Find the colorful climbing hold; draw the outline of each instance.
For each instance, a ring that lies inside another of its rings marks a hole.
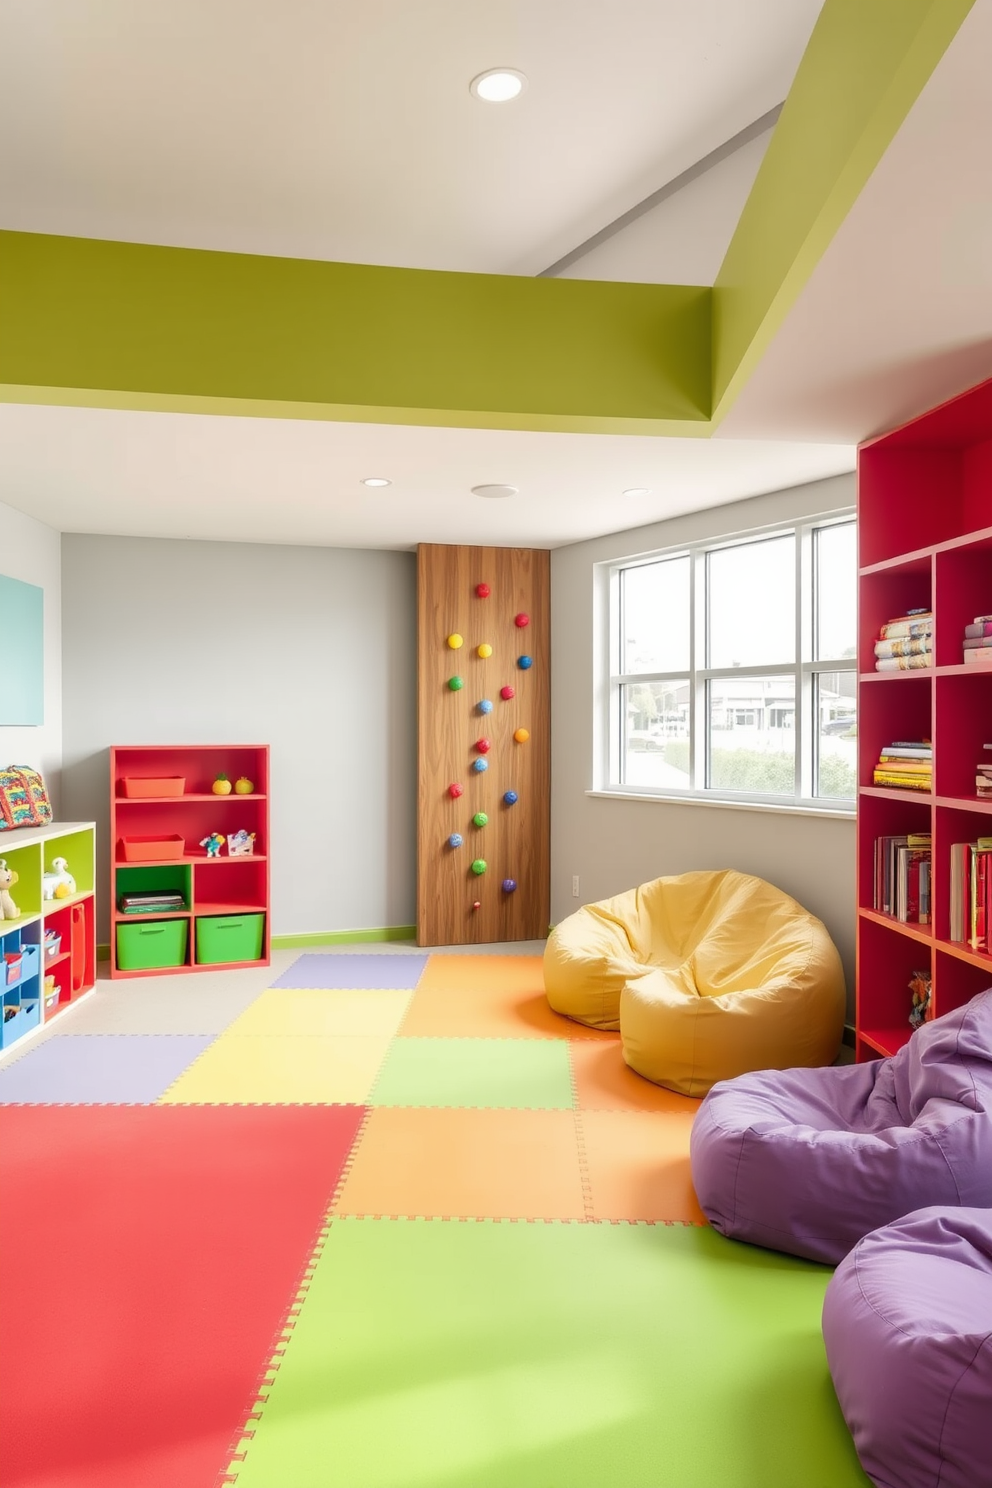
[[[529,669],[533,664],[533,659],[528,655],[521,655],[517,661],[518,668],[525,670]]]
[[[453,783],[449,785],[448,792],[450,797],[456,799],[463,794],[463,786],[458,783]]]
[[[515,689],[511,686],[507,685],[500,688],[500,697],[504,700],[511,700],[515,695]]]
[[[485,860],[477,859],[472,862],[471,869],[472,873],[479,876],[485,873],[488,865]]]
[[[477,705],[477,711],[481,714],[486,715],[492,712],[493,708],[492,702],[488,699],[481,699]]]
[[[472,907],[473,910],[477,910],[481,908],[481,901],[474,901]]]
[[[503,801],[507,806],[511,806],[518,801],[518,794],[513,790],[507,790],[503,796]]]
[[[518,728],[513,735],[515,741],[522,744],[528,741],[530,736],[529,731],[525,728]]]
[[[530,618],[528,614],[521,612],[516,615],[514,622],[517,628],[524,628],[530,624]]]
[[[488,738],[482,737],[476,741],[475,748],[480,754],[488,753],[491,747],[491,742]]]
[[[457,633],[452,633],[447,638],[447,646],[451,649],[455,650],[460,648],[463,644],[463,637]]]
[[[485,772],[488,768],[488,761],[484,758],[478,758],[473,761],[472,768],[476,773]]]
[[[452,833],[448,839],[448,846],[453,849],[460,848],[463,844],[463,837],[458,833]]]
[[[483,643],[478,646],[477,651],[478,656],[483,659],[486,659],[492,655],[493,649],[489,643]]]
[[[511,878],[507,878],[502,881],[502,888],[505,893],[511,893],[515,891],[517,886],[516,881]]]
[[[475,595],[481,599],[489,598],[491,591],[490,586],[486,583],[483,582],[476,585],[475,590]]]
[[[488,815],[484,812],[478,812],[473,817],[473,824],[478,828],[484,828],[488,823]]]
[[[461,690],[464,684],[463,679],[459,676],[456,675],[449,678],[447,685],[450,690],[455,691]]]

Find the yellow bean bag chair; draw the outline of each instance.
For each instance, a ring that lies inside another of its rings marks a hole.
[[[591,1027],[620,1030],[624,1060],[639,1074],[676,1092],[702,1097],[714,1083],[756,1069],[830,1065],[840,1049],[845,1008],[845,981],[839,955],[823,924],[782,891],[755,877],[728,870],[663,877],[612,899],[584,907],[557,926],[545,946],[544,971],[546,991],[551,1008]]]

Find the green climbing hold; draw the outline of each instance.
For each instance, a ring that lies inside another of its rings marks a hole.
[[[451,677],[448,681],[448,688],[453,691],[461,690],[464,684],[461,677],[456,675]]]
[[[473,817],[473,824],[479,828],[485,827],[488,823],[488,815],[484,812],[478,812]]]
[[[472,872],[477,876],[485,873],[487,869],[487,863],[481,859],[477,859],[472,862],[471,868]]]

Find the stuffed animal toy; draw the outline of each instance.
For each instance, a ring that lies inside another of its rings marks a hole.
[[[5,859],[0,859],[0,921],[19,919],[20,912],[16,904],[8,891],[19,879],[18,873],[8,867]]]
[[[53,860],[53,870],[43,874],[43,898],[46,900],[66,898],[76,893],[76,884],[74,878],[68,870],[67,860],[62,857],[58,857]]]
[[[225,839],[223,835],[214,831],[205,838],[201,840],[199,845],[206,848],[207,858],[218,857],[223,846]]]

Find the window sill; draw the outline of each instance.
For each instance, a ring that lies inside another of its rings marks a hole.
[[[603,799],[698,806],[709,808],[731,809],[778,814],[791,814],[824,818],[849,822],[853,825],[856,815],[854,805],[828,808],[818,803],[783,803],[736,800],[728,798],[705,798],[698,795],[658,794],[637,792],[618,788],[614,789],[590,789],[585,792],[585,796]]]

